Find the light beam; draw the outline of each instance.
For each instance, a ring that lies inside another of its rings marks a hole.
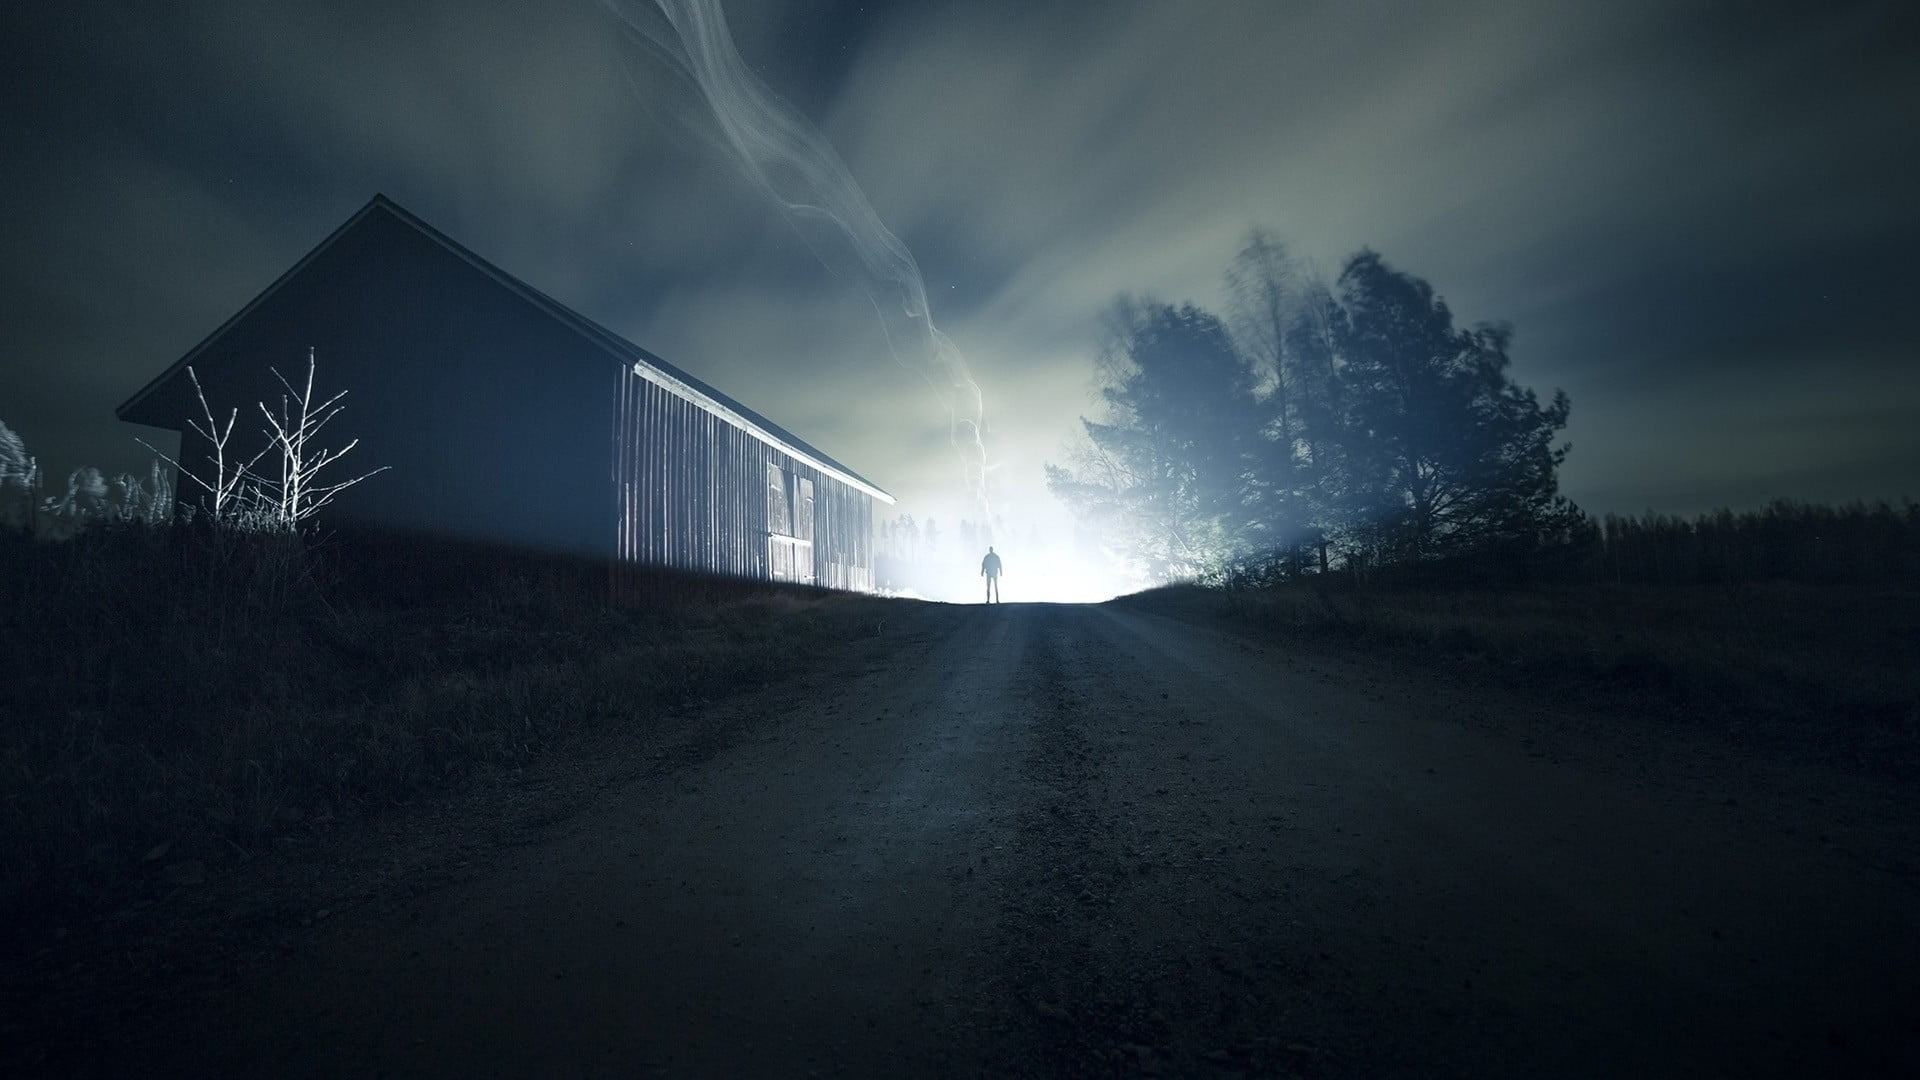
[[[698,88],[736,162],[786,213],[788,219],[825,266],[860,286],[877,311],[894,360],[917,372],[935,392],[946,412],[950,445],[960,458],[967,492],[981,520],[990,520],[982,394],[959,347],[934,325],[922,275],[911,252],[883,223],[833,147],[805,117],[773,96],[749,69],[735,46],[718,0],[602,0],[608,10],[672,61]]]

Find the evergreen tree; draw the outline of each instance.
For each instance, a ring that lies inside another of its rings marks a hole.
[[[1112,342],[1102,354],[1099,383],[1106,414],[1088,420],[1069,467],[1048,465],[1048,485],[1105,544],[1153,582],[1205,575],[1259,557],[1265,571],[1300,572],[1302,548],[1312,549],[1323,572],[1339,551],[1349,565],[1414,562],[1492,548],[1526,549],[1584,534],[1584,516],[1557,492],[1557,470],[1570,448],[1556,440],[1570,413],[1564,392],[1545,404],[1510,376],[1511,328],[1495,324],[1460,330],[1428,282],[1393,269],[1370,250],[1349,258],[1333,287],[1297,274],[1276,239],[1255,230],[1228,273],[1234,332],[1198,307],[1117,301]]]
[[[1515,385],[1508,375],[1511,328],[1498,324],[1456,330],[1450,310],[1425,281],[1390,268],[1375,252],[1364,251],[1350,259],[1337,280],[1343,317],[1331,323],[1331,339],[1337,356],[1339,468],[1333,483],[1345,519],[1358,545],[1389,561],[1414,561],[1505,542],[1531,540],[1556,527],[1572,509],[1557,493],[1557,468],[1570,448],[1554,440],[1569,418],[1569,401],[1562,391],[1544,408],[1532,391]]]
[[[1097,523],[1110,548],[1151,581],[1174,580],[1216,570],[1243,553],[1250,526],[1246,500],[1262,424],[1252,376],[1218,318],[1189,304],[1180,306],[1122,300],[1114,309],[1115,341],[1103,354],[1101,395],[1107,411],[1103,420],[1083,419],[1084,440],[1076,450],[1073,467],[1047,466],[1049,488],[1089,521]]]

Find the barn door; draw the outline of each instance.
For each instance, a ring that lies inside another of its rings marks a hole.
[[[768,500],[768,530],[771,535],[792,535],[792,514],[787,492],[787,473],[778,464],[769,462],[767,466]]]
[[[810,478],[796,477],[796,497],[794,506],[796,549],[795,553],[797,581],[807,584],[817,584],[814,553],[815,519],[814,483]]]

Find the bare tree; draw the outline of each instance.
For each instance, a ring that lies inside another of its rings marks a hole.
[[[186,368],[203,411],[205,423],[189,418],[189,426],[211,446],[205,460],[212,468],[211,479],[201,476],[142,440],[141,442],[205,492],[202,502],[213,524],[249,531],[294,531],[349,487],[388,469],[387,465],[341,482],[329,482],[320,475],[358,445],[357,437],[337,451],[317,444],[320,431],[344,409],[345,390],[318,402],[314,390],[316,359],[310,348],[308,372],[299,391],[275,369],[269,369],[285,390],[277,416],[264,402],[256,403],[266,421],[266,445],[245,460],[230,449],[237,407],[222,424],[216,419],[192,366]],[[257,466],[270,454],[278,455],[279,477],[263,476]]]
[[[1233,342],[1256,377],[1263,415],[1257,467],[1249,478],[1246,495],[1254,521],[1253,546],[1271,549],[1276,557],[1285,552],[1289,566],[1296,562],[1297,549],[1312,530],[1300,490],[1307,482],[1303,472],[1312,459],[1304,435],[1300,363],[1290,346],[1288,329],[1300,305],[1301,274],[1283,242],[1269,230],[1254,227],[1225,275],[1230,302],[1227,323]]]
[[[180,475],[205,491],[212,502],[203,497],[202,504],[211,522],[217,526],[239,523],[244,512],[254,509],[258,490],[252,468],[272,447],[264,447],[247,460],[241,461],[237,454],[230,457],[228,450],[238,409],[232,409],[224,425],[217,422],[192,365],[186,370],[202,409],[205,423],[189,418],[187,424],[212,447],[206,458],[214,470],[210,481],[143,440],[136,440],[177,469]]]
[[[347,480],[328,483],[321,478],[321,471],[336,463],[359,444],[357,437],[337,451],[317,445],[317,434],[343,409],[344,390],[316,405],[314,390],[315,358],[310,349],[308,373],[301,389],[295,390],[276,369],[270,369],[285,390],[278,417],[261,402],[259,407],[268,424],[269,449],[277,451],[280,461],[280,479],[272,488],[274,516],[280,528],[295,529],[327,505],[341,492],[390,467],[384,466]]]
[[[1274,420],[1284,441],[1289,442],[1293,408],[1290,399],[1290,373],[1285,362],[1286,333],[1294,308],[1298,276],[1293,259],[1282,242],[1271,231],[1257,227],[1248,232],[1245,243],[1225,275],[1230,299],[1228,326],[1235,343],[1252,367],[1259,382],[1256,389],[1274,400]]]

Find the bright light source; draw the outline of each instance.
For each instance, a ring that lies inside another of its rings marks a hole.
[[[1064,553],[1042,552],[1021,562],[1021,574],[1012,577],[1015,567],[1010,563],[1000,585],[1009,601],[1033,601],[1059,603],[1100,603],[1129,591],[1133,588],[1103,566],[1089,566]]]
[[[1085,565],[1066,554],[1044,551],[1029,553],[1016,549],[1000,551],[1005,569],[999,583],[1003,600],[1008,603],[1034,602],[1055,603],[1099,603],[1138,588],[1101,565]],[[980,604],[985,602],[985,581],[979,576],[977,562],[948,561],[914,566],[911,583],[899,583],[885,591],[888,595],[958,604]]]

